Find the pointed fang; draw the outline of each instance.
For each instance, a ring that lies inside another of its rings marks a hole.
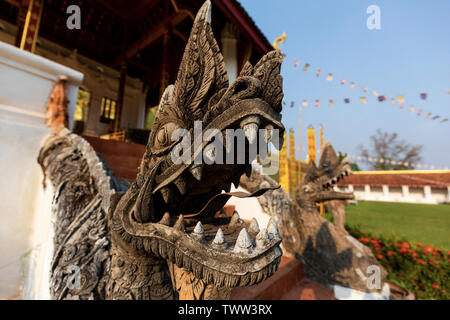
[[[234,250],[234,252],[239,253],[243,252],[247,252],[253,247],[252,242],[248,233],[246,229],[244,227],[239,234],[238,239],[237,237],[236,244]]]
[[[170,220],[171,222],[170,215],[170,214],[166,212],[163,216],[161,220],[160,219],[159,224],[164,224],[162,225],[170,226]]]
[[[201,181],[202,177],[202,173],[203,167],[201,164],[195,164],[189,169],[191,173],[196,180]]]
[[[236,210],[233,214],[229,223],[230,226],[233,226],[239,223],[241,223],[241,220],[239,215],[237,211]]]
[[[256,219],[254,217],[251,221],[251,222],[249,226],[249,232],[254,233],[258,233],[260,232],[259,225]]]
[[[174,226],[174,229],[181,231],[183,231],[184,233],[185,229],[184,216],[182,215],[180,215],[177,220]]]
[[[223,232],[221,228],[219,228],[213,241],[213,244],[217,245],[221,245],[225,244],[225,240]]]

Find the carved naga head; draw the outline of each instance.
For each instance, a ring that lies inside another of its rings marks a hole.
[[[333,187],[340,179],[347,175],[352,173],[350,160],[347,155],[341,162],[339,159],[330,143],[327,143],[323,149],[318,168],[313,161],[310,161],[305,175],[302,182],[297,189],[296,194],[296,200],[300,205],[308,203],[315,206],[315,202],[318,202],[330,200],[339,200],[353,199],[354,197],[353,193],[348,193],[335,191]]]
[[[211,30],[211,2],[207,0],[198,13],[184,53],[175,84],[167,87],[162,97],[137,179],[119,204],[117,209],[123,211],[123,224],[127,233],[157,242],[152,252],[193,272],[197,276],[211,283],[230,286],[253,284],[261,281],[275,271],[281,255],[279,245],[281,241],[276,226],[272,224],[260,231],[258,225],[247,226],[236,214],[231,218],[215,218],[214,214],[224,205],[231,195],[229,191],[232,183],[237,187],[242,174],[251,175],[251,145],[256,145],[257,154],[273,139],[283,135],[284,128],[281,122],[282,80],[280,73],[282,54],[278,51],[269,52],[254,67],[247,62],[236,80],[229,86],[224,60]],[[223,162],[210,160],[222,152]],[[243,144],[238,141],[239,132],[243,134]],[[232,132],[236,133],[232,140],[226,137]],[[275,146],[281,148],[280,141],[273,140]],[[232,161],[225,161],[225,157],[231,154]],[[246,161],[237,160],[243,155]],[[216,144],[222,139],[223,144]],[[258,195],[241,195],[242,197]]]

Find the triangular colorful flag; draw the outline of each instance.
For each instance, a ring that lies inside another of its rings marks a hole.
[[[420,98],[424,100],[428,99],[427,98],[427,93],[420,93]]]
[[[431,115],[431,113],[427,113],[425,117],[425,119],[428,119]]]
[[[293,108],[295,104],[295,102],[293,101],[291,101],[290,107]]]
[[[448,121],[448,119],[446,118],[444,119],[443,119],[439,122],[443,123]]]
[[[303,71],[306,71],[304,72],[308,71],[308,70],[310,66],[309,64],[305,64],[304,69],[303,67]]]
[[[320,76],[322,72],[322,70],[321,69],[317,69],[316,74],[317,77],[321,77]]]
[[[328,81],[332,81],[333,77],[334,76],[330,73],[329,73],[326,79]]]
[[[367,98],[365,97],[360,97],[360,101],[364,104],[368,103],[367,102]]]
[[[340,82],[341,85],[345,85],[346,81],[345,79],[341,79]]]
[[[410,113],[411,112],[414,112],[414,107],[411,105],[409,108]]]
[[[397,97],[397,101],[399,105],[402,105],[404,102],[404,95],[398,95]]]
[[[304,106],[302,107],[307,107],[308,105],[308,101],[307,100],[303,100],[302,105]]]
[[[392,98],[391,100],[391,104],[394,105],[396,101],[395,98]]]
[[[435,120],[439,118],[441,116],[437,115],[433,117],[432,116],[432,120]]]
[[[446,94],[450,94],[450,90],[446,90],[448,91],[445,91]]]
[[[377,91],[373,90],[372,93],[375,97],[378,97],[379,93],[378,95]]]
[[[419,109],[417,113],[418,116],[422,116],[421,115],[423,111],[423,109]]]
[[[334,100],[333,99],[329,99],[329,106],[334,106]]]
[[[368,92],[369,88],[368,90],[368,87],[363,87],[363,91],[366,92]]]
[[[316,107],[319,107],[320,106],[320,102],[317,98],[314,103],[315,108]]]
[[[379,96],[378,97],[378,101],[381,102],[385,101],[387,98],[383,95]]]
[[[348,104],[349,102],[350,104],[350,99],[348,98],[344,98],[344,103]]]
[[[296,69],[299,65],[299,61],[296,59],[294,59],[294,66]]]
[[[352,89],[354,89],[355,85],[354,82],[351,82],[350,87]]]

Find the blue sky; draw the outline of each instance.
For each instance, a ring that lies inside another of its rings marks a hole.
[[[389,132],[395,131],[407,142],[424,145],[422,156],[424,164],[446,167],[450,167],[450,122],[442,123],[437,120],[425,120],[424,116],[428,111],[443,118],[450,118],[450,95],[444,92],[450,90],[450,0],[421,1],[415,0],[341,0],[239,0],[270,42],[286,31],[287,37],[281,48],[286,57],[282,69],[286,105],[283,111],[283,122],[287,129],[294,129],[298,140],[299,107],[303,109],[302,145],[306,147],[306,127],[311,124],[316,128],[322,123],[325,134],[325,141],[330,141],[336,150],[357,155],[357,144],[368,145],[370,136],[379,128]],[[381,8],[381,30],[369,30],[365,24],[369,15],[365,11],[372,4]],[[398,105],[392,106],[389,100],[399,94],[405,95],[405,108],[401,110]],[[424,110],[421,117],[408,111],[410,105]],[[372,89],[389,99],[381,103],[372,94]],[[420,92],[429,93],[426,101],[419,99]],[[334,77],[332,83],[325,80],[327,73],[332,73]],[[317,109],[313,105],[314,99],[320,99],[321,106]],[[308,72],[301,71],[305,63],[312,65]],[[309,100],[308,108],[300,107],[303,99]],[[359,99],[362,95],[367,97],[367,105],[362,104]],[[294,68],[294,57],[300,61],[300,67]],[[344,87],[339,84],[341,77],[348,81]],[[322,68],[322,75],[317,79],[315,71]],[[334,99],[335,103],[333,107],[328,106],[328,99]],[[369,87],[369,94],[362,91],[362,86]],[[295,108],[289,108],[290,101],[296,101]],[[351,90],[349,84],[353,80],[356,89]],[[344,98],[350,98],[351,104],[344,104]],[[302,152],[302,160],[307,153]]]

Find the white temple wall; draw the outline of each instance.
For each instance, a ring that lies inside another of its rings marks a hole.
[[[51,234],[52,226],[50,217],[51,207],[51,192],[50,187],[44,192],[42,187],[43,178],[42,171],[37,162],[38,154],[43,141],[50,133],[45,123],[45,115],[51,90],[59,76],[63,75],[68,78],[69,97],[75,97],[83,78],[82,74],[66,67],[2,42],[0,42],[0,177],[0,192],[2,196],[0,200],[0,299],[41,298],[49,297],[45,293],[48,288],[48,263],[52,247]],[[70,98],[69,110],[74,110],[75,100]]]

